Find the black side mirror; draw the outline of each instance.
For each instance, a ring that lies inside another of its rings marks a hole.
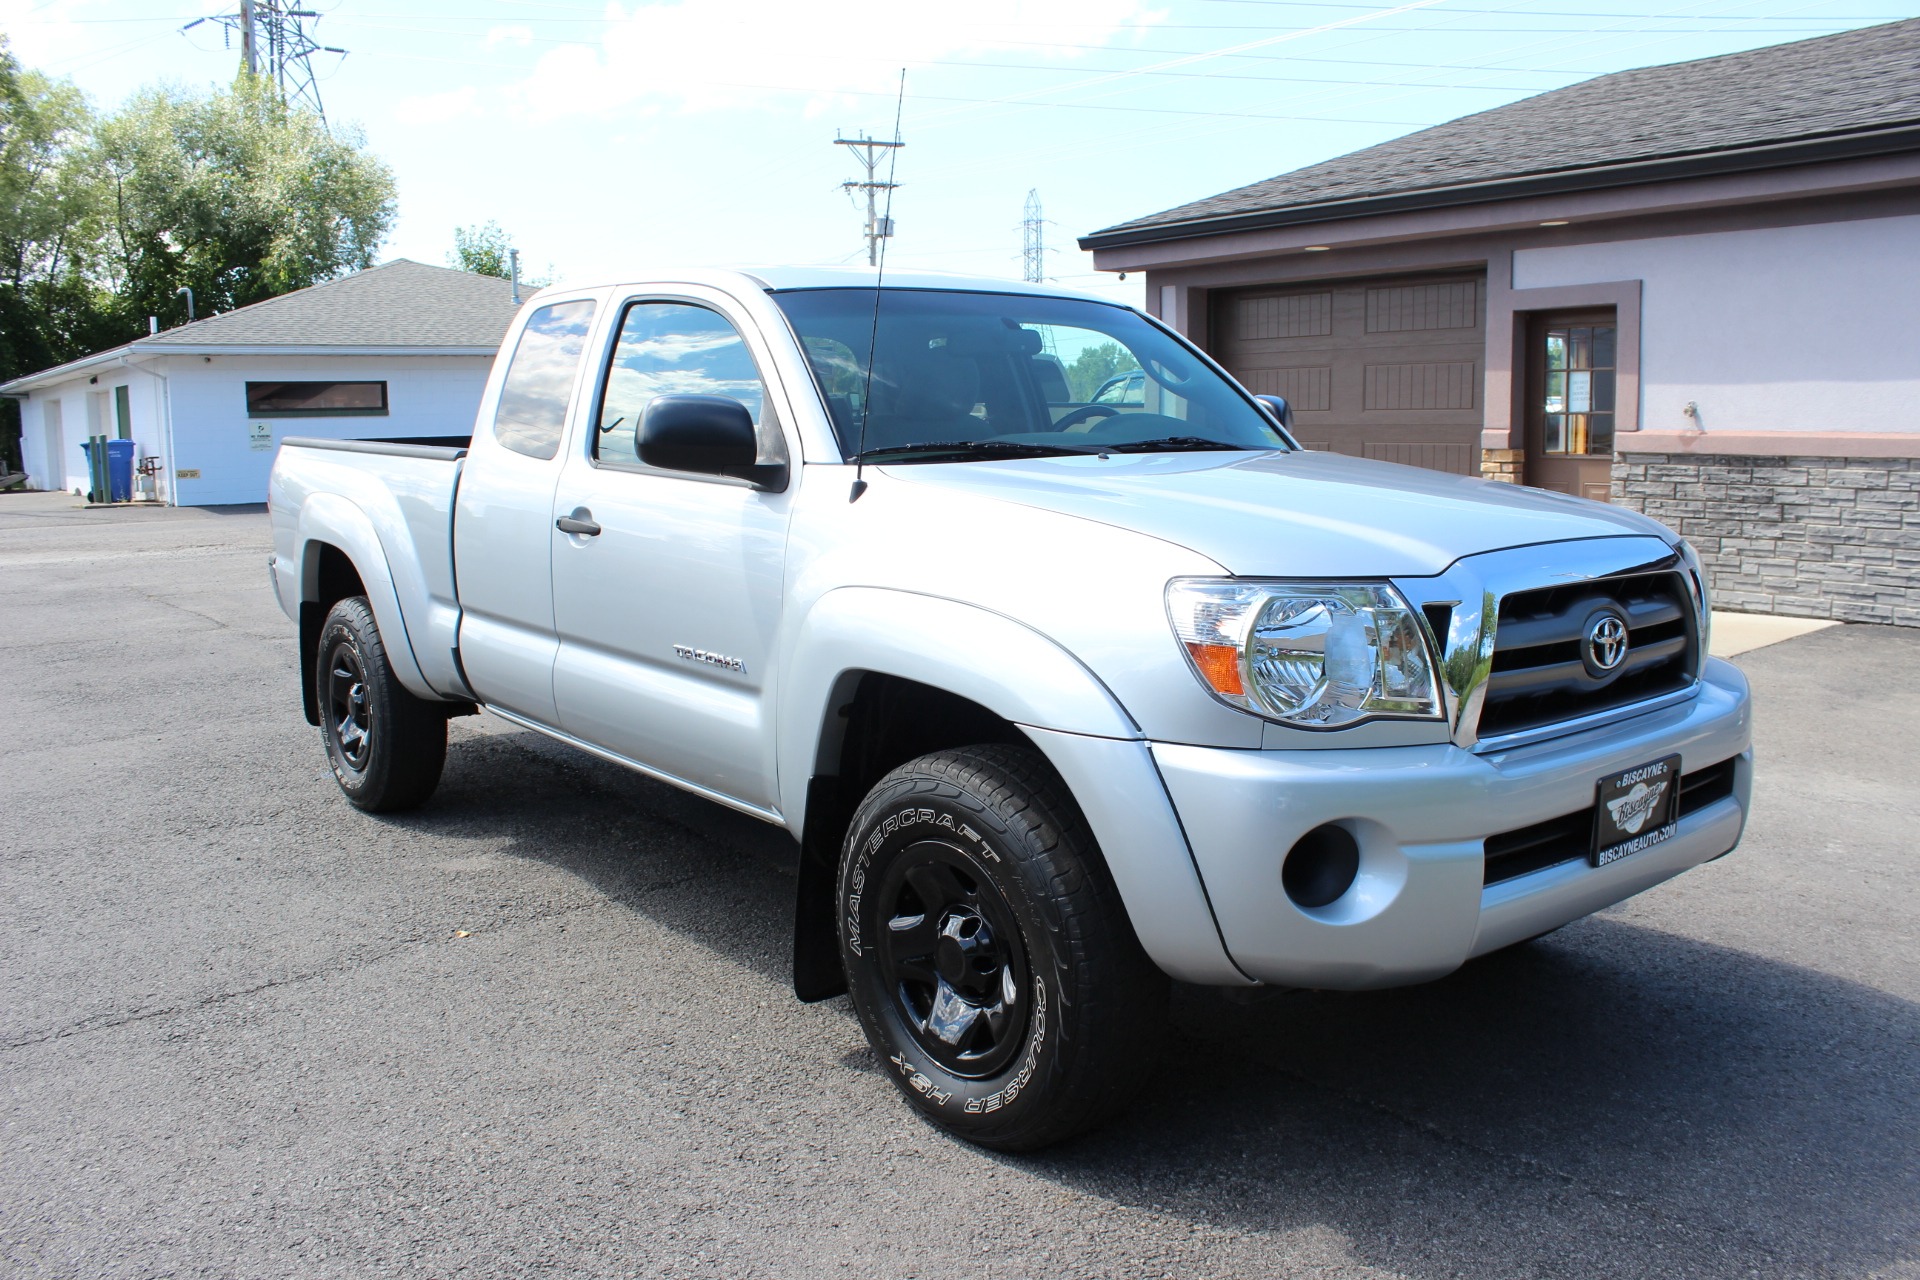
[[[640,461],[651,467],[749,480],[758,488],[780,491],[786,487],[788,469],[785,463],[758,464],[758,444],[752,417],[743,403],[728,397],[697,395],[669,395],[654,398],[643,413],[636,448]]]
[[[1292,424],[1292,410],[1286,398],[1275,395],[1258,395],[1254,397],[1284,429],[1291,430]]]

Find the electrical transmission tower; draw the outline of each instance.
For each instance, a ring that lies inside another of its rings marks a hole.
[[[865,231],[870,265],[878,265],[880,241],[894,234],[893,219],[880,213],[877,197],[879,192],[895,189],[900,184],[876,179],[877,167],[884,152],[895,151],[905,145],[901,140],[885,141],[866,138],[847,139],[837,137],[834,144],[846,146],[865,169],[866,181],[843,181],[842,188],[851,194],[857,191],[865,192],[867,210]]]
[[[1026,199],[1023,223],[1023,279],[1028,282],[1041,282],[1045,279],[1044,272],[1045,247],[1043,240],[1043,220],[1041,202],[1036,189],[1030,189]]]
[[[238,38],[243,65],[250,74],[271,79],[282,102],[289,107],[305,107],[326,120],[319,87],[309,59],[316,53],[347,54],[345,49],[319,45],[308,32],[305,23],[320,17],[315,11],[298,7],[297,0],[239,0],[237,12],[197,20],[181,29],[188,30],[202,22],[213,22],[222,28],[229,49]]]

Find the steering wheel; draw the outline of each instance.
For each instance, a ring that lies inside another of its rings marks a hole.
[[[1096,415],[1103,417],[1115,416],[1121,411],[1117,408],[1105,405],[1088,404],[1074,410],[1055,422],[1054,427],[1056,431],[1069,430],[1083,421],[1089,421]]]

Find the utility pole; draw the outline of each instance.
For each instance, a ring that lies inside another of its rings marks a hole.
[[[863,137],[852,139],[836,137],[835,143],[849,148],[866,171],[866,181],[843,181],[842,188],[850,193],[865,191],[867,210],[865,231],[868,247],[869,265],[878,265],[880,240],[894,235],[893,219],[880,215],[877,198],[879,192],[894,189],[900,184],[876,179],[877,167],[883,153],[905,146],[901,140],[885,141]]]
[[[236,33],[240,40],[242,64],[250,75],[269,78],[283,104],[289,107],[305,107],[326,121],[317,79],[309,62],[315,53],[332,53],[345,57],[346,49],[318,45],[305,24],[322,16],[316,11],[299,7],[298,0],[238,0],[237,12],[198,19],[181,28],[183,32],[208,21],[221,27],[229,49]]]
[[[1044,272],[1045,247],[1043,241],[1043,219],[1040,199],[1036,189],[1030,189],[1026,199],[1023,223],[1023,279],[1028,282],[1041,282],[1045,279]]]
[[[242,50],[242,60],[249,74],[257,76],[259,71],[254,14],[254,0],[241,0],[239,14],[239,26]]]

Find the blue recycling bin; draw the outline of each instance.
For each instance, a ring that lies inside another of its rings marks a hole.
[[[134,441],[113,439],[106,442],[109,496],[107,500],[111,502],[131,502],[133,495],[133,473],[136,448]],[[92,465],[92,442],[81,442],[81,447],[87,454]],[[97,501],[99,495],[89,495]]]
[[[114,439],[107,442],[111,502],[130,502],[133,498],[133,478],[136,447],[134,441]]]

